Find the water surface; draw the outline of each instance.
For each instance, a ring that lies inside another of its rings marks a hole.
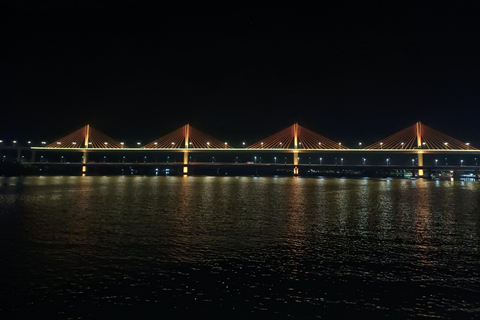
[[[339,316],[379,318],[435,318],[475,319],[480,316],[480,188],[478,183],[449,181],[246,177],[48,177],[0,178],[0,314],[14,318],[124,318],[263,318],[335,318]]]

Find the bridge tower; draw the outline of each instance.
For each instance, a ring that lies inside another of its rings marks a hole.
[[[418,149],[419,149],[417,153],[418,161],[418,166],[423,166],[423,159],[422,140],[422,126],[421,122],[417,122],[416,124],[417,144]],[[424,174],[424,170],[423,169],[419,169],[418,172],[418,174],[421,178]]]
[[[184,165],[188,165],[189,156],[189,152],[188,151],[189,143],[190,129],[189,124],[186,124],[184,127],[185,148],[184,153]],[[188,174],[188,167],[186,166],[183,167],[183,172],[184,174]]]
[[[293,127],[294,142],[293,161],[294,167],[293,172],[296,177],[299,173],[298,164],[299,164],[298,157],[298,123],[295,123]]]
[[[82,165],[83,163],[82,170],[82,175],[85,175],[86,173],[86,168],[85,164],[87,163],[87,150],[89,146],[90,128],[89,124],[88,123],[85,127],[85,133],[84,146],[85,148],[83,152]]]

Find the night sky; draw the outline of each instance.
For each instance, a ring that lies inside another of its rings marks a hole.
[[[372,143],[419,121],[433,128],[480,148],[479,114],[480,98],[480,1],[423,1],[319,1],[317,6],[306,6],[293,2],[271,5],[245,1],[189,4],[177,1],[148,5],[138,1],[110,1],[7,1],[0,4],[0,103],[1,107],[0,138],[39,141],[59,138],[87,124],[116,139],[131,145],[136,141],[147,143],[188,123],[194,127],[234,146],[243,141],[252,143],[295,123],[354,148],[358,142]]]

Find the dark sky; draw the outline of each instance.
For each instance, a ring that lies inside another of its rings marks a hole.
[[[37,140],[58,138],[88,123],[117,140],[149,142],[187,123],[233,145],[245,140],[253,143],[296,122],[322,135],[354,147],[358,141],[374,142],[418,121],[480,148],[479,114],[480,86],[480,1],[425,2],[417,1],[319,1],[317,6],[304,6],[293,2],[271,5],[243,1],[189,4],[177,1],[172,4],[143,5],[138,1],[123,2],[73,1],[12,1],[0,4],[0,102],[1,106],[0,139],[25,139]]]

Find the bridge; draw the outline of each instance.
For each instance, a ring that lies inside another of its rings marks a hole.
[[[6,146],[0,143],[0,150],[17,150],[16,160],[27,162],[33,165],[46,165],[46,156],[37,157],[36,153],[79,153],[83,156],[75,161],[66,161],[63,155],[60,161],[48,161],[50,165],[66,166],[80,166],[83,174],[87,173],[87,168],[97,166],[126,166],[130,165],[143,166],[161,165],[180,166],[183,173],[188,174],[190,168],[206,166],[245,166],[261,168],[268,165],[277,168],[291,168],[294,175],[299,175],[299,168],[309,167],[309,170],[335,168],[351,169],[372,168],[372,164],[367,163],[367,156],[392,155],[386,158],[384,163],[378,163],[373,167],[383,169],[402,169],[414,170],[418,176],[424,176],[424,171],[439,170],[476,170],[476,156],[480,155],[480,151],[467,142],[463,142],[419,122],[365,147],[349,148],[341,143],[327,138],[296,123],[249,146],[234,147],[187,124],[144,145],[128,146],[87,125],[49,144],[43,142],[41,146]],[[448,165],[446,156],[460,156],[473,155],[475,160],[469,160],[469,165],[462,159]],[[115,157],[116,161],[107,161],[107,154],[135,154],[136,162],[125,161],[125,156]],[[413,159],[400,163],[392,163],[391,157],[398,154],[413,155]],[[354,154],[363,155],[357,163],[347,162],[347,155]],[[90,156],[101,153],[106,155],[102,158],[89,161]],[[178,156],[159,160],[159,154],[173,154]],[[31,154],[30,161],[25,161],[22,155],[27,149]],[[425,155],[436,155],[427,165],[424,160]],[[215,161],[215,156],[220,157],[233,159],[226,162]],[[325,162],[327,155],[331,155],[330,163]],[[211,160],[205,161],[207,155],[213,155]],[[138,162],[138,154],[143,155]],[[154,154],[155,161],[151,160]],[[324,161],[322,155],[326,155]]]

